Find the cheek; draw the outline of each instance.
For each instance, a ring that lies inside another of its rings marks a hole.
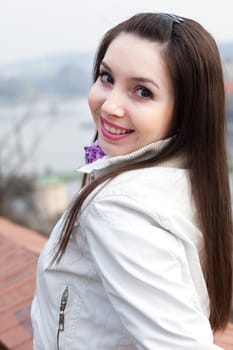
[[[95,93],[95,89],[94,85],[93,85],[89,92],[88,97],[88,102],[90,110],[93,111],[94,109],[95,103],[96,105],[95,99],[96,101]]]
[[[97,110],[103,102],[104,96],[103,97],[103,92],[98,83],[98,80],[91,88],[89,92],[88,98],[88,102],[90,109],[93,112]]]
[[[88,103],[90,111],[92,115],[93,120],[97,128],[97,120],[95,110],[96,112],[97,107],[96,96],[95,89],[94,85],[93,85],[89,92],[88,97]]]

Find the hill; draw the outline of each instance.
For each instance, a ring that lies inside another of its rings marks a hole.
[[[0,100],[19,100],[46,95],[62,95],[66,96],[79,95],[83,95],[87,93],[91,83],[91,74],[93,57],[93,53],[73,53],[69,54],[60,54],[47,57],[41,57],[29,60],[24,60],[6,65],[0,66]]]

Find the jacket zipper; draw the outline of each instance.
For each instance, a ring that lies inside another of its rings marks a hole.
[[[59,339],[61,330],[62,331],[64,331],[65,325],[65,309],[68,301],[69,293],[68,287],[66,287],[62,294],[60,302],[60,306],[59,319],[57,335],[57,348],[58,350],[60,349],[59,344]]]

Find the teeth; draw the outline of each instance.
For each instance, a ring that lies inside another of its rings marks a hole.
[[[114,127],[107,125],[109,124],[104,123],[104,127],[106,130],[107,131],[111,133],[112,134],[117,134],[117,135],[121,134],[125,134],[129,132],[129,130],[126,130],[118,129]]]

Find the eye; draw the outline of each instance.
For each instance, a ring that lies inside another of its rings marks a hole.
[[[114,82],[112,77],[111,74],[105,71],[99,73],[100,81],[105,84],[107,83],[108,84],[113,84],[113,82]]]
[[[147,88],[142,86],[138,86],[137,88],[136,86],[135,92],[137,96],[137,97],[145,99],[149,99],[153,98],[153,95],[151,91]]]

